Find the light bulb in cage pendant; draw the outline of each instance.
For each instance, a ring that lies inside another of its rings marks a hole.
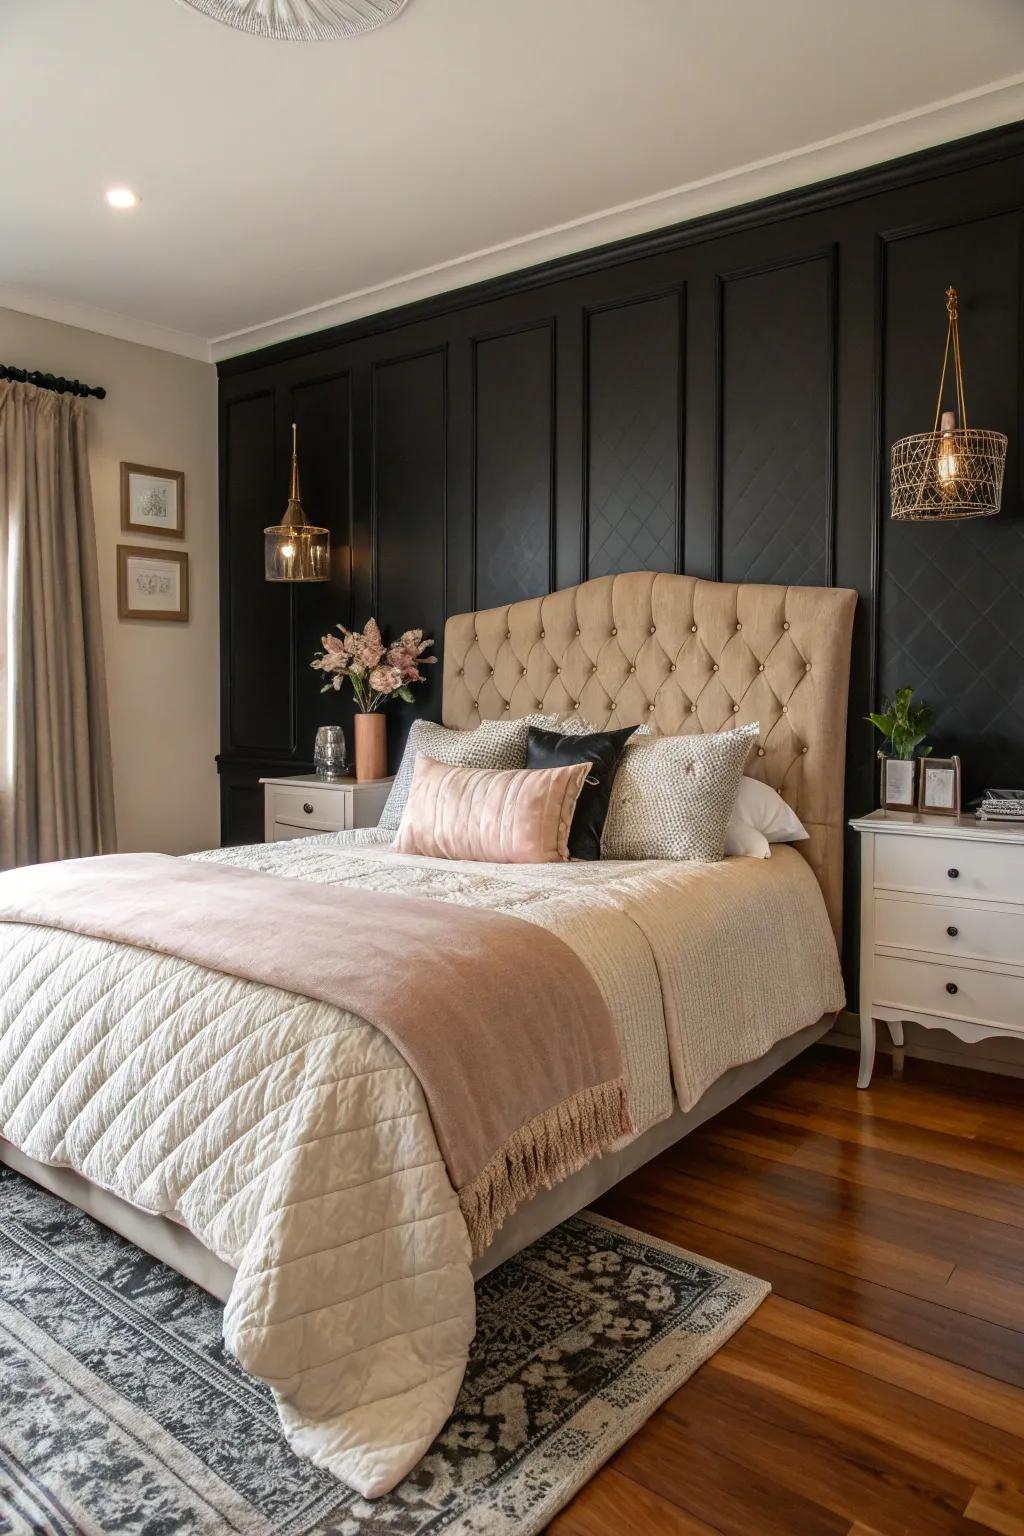
[[[955,449],[956,414],[952,411],[944,411],[941,418],[939,451],[936,462],[936,468],[939,481],[945,486],[951,486],[956,479],[958,471],[958,461]]]

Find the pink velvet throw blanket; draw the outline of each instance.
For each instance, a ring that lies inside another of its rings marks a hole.
[[[585,965],[560,938],[520,918],[432,900],[322,885],[223,865],[187,862],[160,854],[125,854],[52,863],[0,873],[0,921],[34,924],[131,945],[336,1006],[372,1024],[392,1042],[419,1078],[447,1169],[469,1229],[474,1255],[483,1252],[506,1217],[533,1195],[569,1176],[631,1130],[620,1046],[606,1005]]]

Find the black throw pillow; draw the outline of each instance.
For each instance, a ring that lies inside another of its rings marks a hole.
[[[586,762],[593,765],[578,798],[568,839],[570,857],[582,860],[598,860],[601,856],[601,840],[614,779],[627,742],[634,733],[636,727],[579,735],[567,735],[531,726],[528,735],[526,767],[530,769],[547,769]]]

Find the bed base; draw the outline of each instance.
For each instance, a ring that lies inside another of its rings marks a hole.
[[[506,1222],[491,1247],[472,1266],[477,1280],[577,1212],[713,1116],[731,1105],[822,1037],[834,1024],[835,1016],[831,1014],[781,1041],[761,1058],[733,1068],[716,1081],[689,1111],[676,1109],[629,1144],[598,1159],[552,1189],[544,1190]],[[220,1299],[226,1302],[236,1273],[181,1224],[165,1216],[145,1212],[67,1168],[44,1164],[29,1157],[0,1137],[0,1161],[75,1206]]]

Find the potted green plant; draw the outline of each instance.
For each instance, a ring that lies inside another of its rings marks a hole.
[[[922,745],[932,724],[934,712],[927,703],[912,704],[913,688],[905,687],[896,691],[881,713],[871,713],[866,717],[882,735],[887,745],[877,751],[881,764],[881,800],[885,808],[912,809],[916,802],[917,774],[916,759],[930,755],[931,747]]]

